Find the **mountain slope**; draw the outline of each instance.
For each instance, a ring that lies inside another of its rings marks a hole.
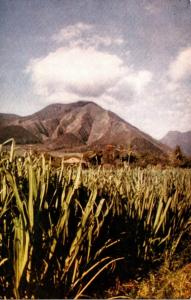
[[[172,148],[174,148],[178,145],[180,146],[183,152],[187,155],[191,155],[191,131],[185,132],[174,131],[170,131],[160,140],[163,144],[164,143]]]
[[[56,149],[81,147],[84,149],[88,147],[101,147],[108,144],[129,146],[131,144],[132,149],[144,152],[151,152],[157,154],[163,153],[166,149],[165,146],[151,137],[125,121],[115,114],[102,108],[93,102],[85,102],[81,101],[76,103],[64,104],[53,104],[32,115],[24,117],[14,116],[0,115],[0,142],[2,142],[2,138],[6,139],[7,132],[11,132],[17,143],[41,143],[47,147],[47,149]]]

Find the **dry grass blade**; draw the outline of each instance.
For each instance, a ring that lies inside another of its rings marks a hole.
[[[122,257],[114,259],[113,259],[109,262],[104,265],[89,281],[77,294],[74,299],[79,299],[80,297],[89,286],[99,275],[101,273],[112,264],[117,262],[117,261],[125,259]]]
[[[0,268],[7,260],[8,262],[8,258],[5,258],[1,260],[0,263]]]
[[[15,146],[15,142],[14,138],[11,138],[7,140],[1,145],[1,150],[2,148],[2,146],[10,143],[11,142],[10,157],[9,159],[10,163],[13,161],[14,153]]]

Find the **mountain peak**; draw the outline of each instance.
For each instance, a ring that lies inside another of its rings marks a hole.
[[[78,148],[86,148],[101,147],[108,144],[129,146],[136,151],[151,152],[161,154],[164,150],[164,146],[151,137],[125,121],[115,114],[90,101],[79,101],[77,102],[64,104],[60,103],[51,104],[34,114],[26,117],[9,118],[9,122],[5,120],[0,124],[0,143],[5,136],[1,134],[3,132],[11,133],[14,137],[14,125],[17,132],[25,132],[25,140],[27,144],[26,136],[28,131],[30,134],[30,144],[33,137],[35,143],[38,141],[44,145],[48,149],[70,149],[74,150]],[[15,133],[18,142],[23,141],[23,139],[18,137]],[[6,128],[10,126],[12,128]]]

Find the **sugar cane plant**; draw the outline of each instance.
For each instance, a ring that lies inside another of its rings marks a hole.
[[[91,287],[95,287],[100,275],[106,279],[115,265],[126,262],[127,266],[130,260],[147,262],[159,261],[166,256],[170,260],[184,236],[190,228],[191,222],[190,216],[191,202],[191,170],[167,169],[162,171],[155,168],[140,169],[127,167],[117,170],[91,169],[83,170],[80,164],[76,167],[66,167],[62,160],[58,168],[53,167],[51,159],[46,160],[43,154],[34,156],[33,154],[27,153],[22,157],[14,155],[15,146],[13,140],[9,140],[12,144],[10,150],[6,152],[1,144],[0,155],[0,297],[9,297],[61,298],[68,297],[77,299],[91,292]]]

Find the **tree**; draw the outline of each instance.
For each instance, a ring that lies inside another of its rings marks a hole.
[[[181,147],[178,145],[175,147],[174,154],[174,158],[177,160],[181,161],[184,157],[182,153]]]
[[[186,168],[190,167],[190,160],[183,154],[180,146],[178,145],[177,145],[174,150],[173,152],[172,159],[172,163],[174,167],[179,167]]]

